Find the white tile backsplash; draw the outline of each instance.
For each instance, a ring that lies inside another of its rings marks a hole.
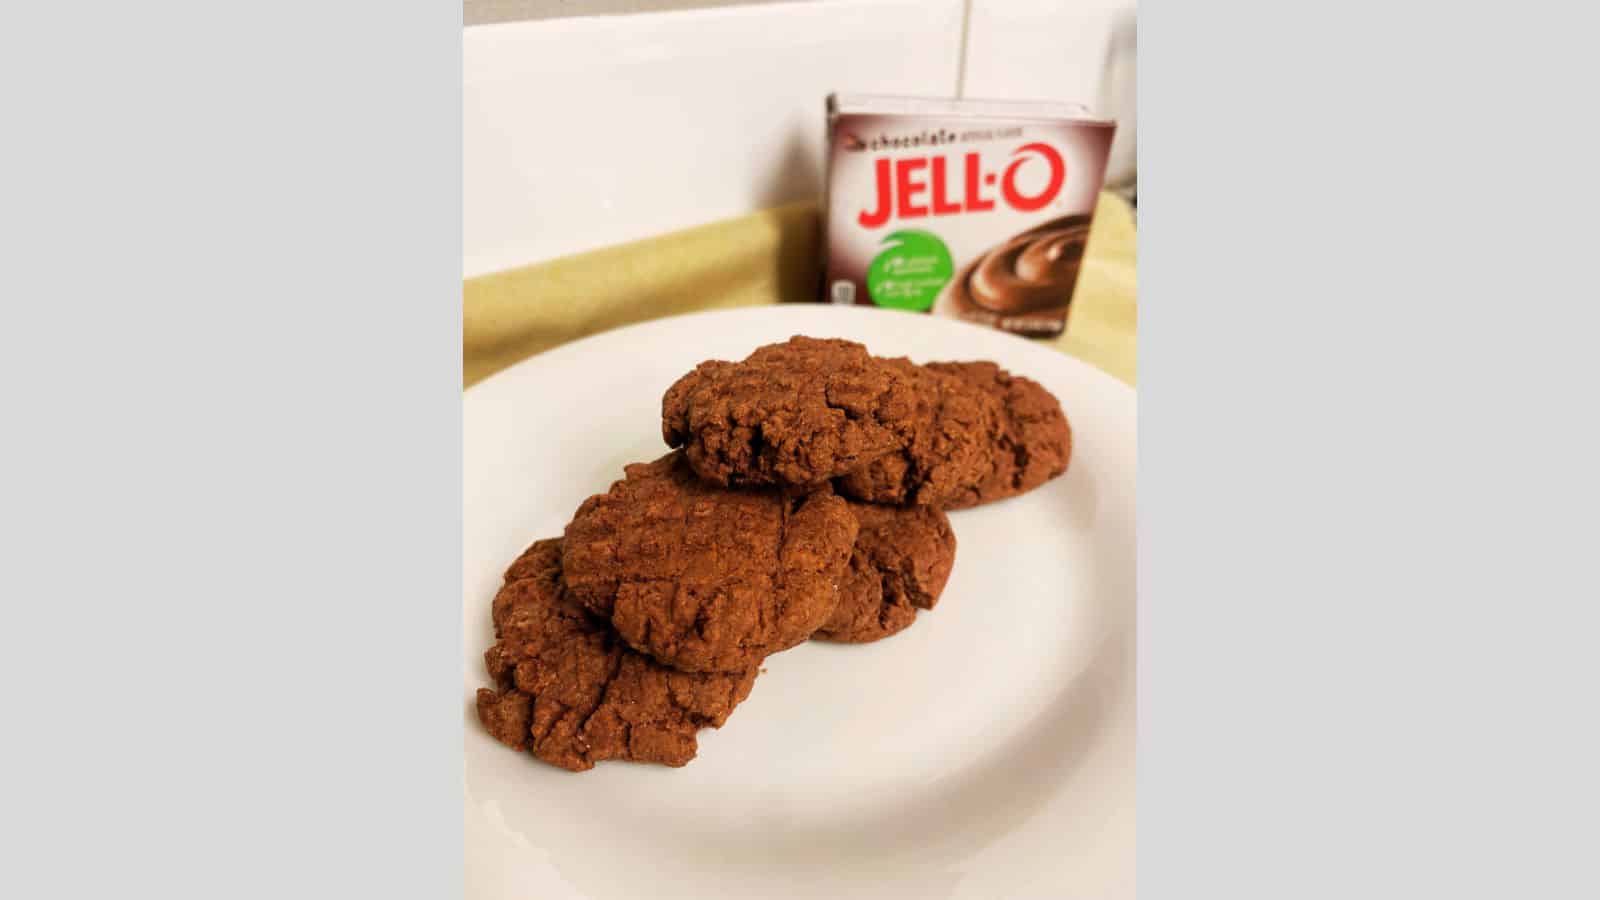
[[[1113,153],[1113,174],[1131,167],[1131,58],[1114,59],[1117,28],[1132,34],[1133,0],[811,0],[630,15],[550,19],[469,27],[464,30],[464,266],[467,277],[745,213],[820,193],[824,97],[832,91],[1083,101],[1123,121]]]
[[[694,225],[819,193],[825,95],[834,90],[899,93],[950,93],[956,90],[962,15],[962,0],[838,0],[627,16],[562,19],[466,28],[464,35],[464,266],[468,276]]]
[[[1131,0],[970,0],[963,94],[972,98],[1025,99],[1084,102],[1100,114],[1120,120],[1108,172],[1108,184],[1125,183],[1133,177],[1135,108],[1134,71],[1136,4]]]
[[[816,2],[816,0],[465,0],[463,20],[466,25],[473,25],[580,16],[607,15],[625,15],[648,12],[784,2]]]

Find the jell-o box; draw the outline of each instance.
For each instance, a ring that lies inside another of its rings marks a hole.
[[[1052,336],[1064,331],[1097,197],[1101,190],[1115,125],[1071,104],[941,99],[838,94],[828,97],[826,229],[823,300],[837,304],[869,305],[948,316],[1028,335]]]

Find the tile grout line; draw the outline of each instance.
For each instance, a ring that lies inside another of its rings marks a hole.
[[[962,0],[962,10],[960,44],[958,54],[958,64],[955,91],[955,99],[962,99],[965,95],[965,80],[967,63],[969,31],[971,10],[973,0]]]

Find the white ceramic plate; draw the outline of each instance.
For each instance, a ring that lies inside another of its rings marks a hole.
[[[464,673],[467,896],[473,900],[591,898],[1089,898],[1103,900],[1134,896],[1135,395],[1132,389],[1079,361],[1021,338],[929,316],[865,309],[807,305],[698,314],[637,325],[562,346],[498,374],[466,392],[464,432]],[[720,730],[701,731],[699,757],[681,769],[608,761],[581,775],[556,769],[494,742],[476,722],[472,695],[487,682],[481,655],[493,638],[488,607],[507,563],[535,539],[559,535],[579,502],[621,476],[623,464],[660,457],[659,398],[672,381],[704,358],[740,359],[755,347],[799,334],[857,339],[879,355],[907,355],[914,360],[989,359],[1044,384],[1060,398],[1074,428],[1073,457],[1066,475],[1023,497],[950,515],[959,541],[954,571],[938,607],[897,636],[869,646],[810,643],[768,659],[751,695]]]

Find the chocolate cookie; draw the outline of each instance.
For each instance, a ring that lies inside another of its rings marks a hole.
[[[839,491],[858,500],[886,504],[914,504],[948,508],[975,505],[981,486],[993,479],[997,465],[996,451],[1004,437],[1004,415],[995,397],[964,379],[898,358],[882,360],[916,385],[917,403],[914,415],[904,422],[902,446],[839,479]]]
[[[990,476],[971,494],[945,506],[948,510],[994,501],[1027,492],[1064,473],[1070,461],[1072,440],[1070,424],[1057,398],[1041,385],[1031,379],[1013,375],[992,362],[930,362],[925,368],[953,376],[985,392],[997,402],[1002,410],[1001,429],[996,442],[995,467]]]
[[[861,526],[850,562],[850,571],[841,587],[839,603],[829,621],[813,636],[817,639],[856,643],[877,641],[911,626],[919,609],[933,609],[952,571],[957,542],[946,514],[930,506],[895,507],[852,502],[851,509]]]
[[[741,362],[710,361],[702,364],[672,385],[664,395],[662,409],[663,436],[668,446],[683,447],[690,465],[703,478],[719,485],[782,485],[813,486],[866,465],[875,458],[903,447],[918,406],[914,384],[904,371],[870,355],[862,345],[848,341],[795,336],[785,343],[762,346]]]
[[[838,588],[846,572],[859,525],[844,500],[826,488],[806,496],[720,488],[697,479],[680,450],[651,463],[627,466],[625,478],[584,502],[566,529],[563,562],[567,587],[589,610],[608,618],[625,643],[676,669],[693,672],[746,670],[771,654],[803,642],[827,621],[838,601]]]
[[[752,689],[756,668],[730,674],[693,674],[674,671],[623,645],[607,625],[590,614],[563,588],[560,539],[536,541],[507,571],[504,584],[492,603],[497,642],[485,655],[486,666],[498,689],[479,689],[476,708],[481,722],[496,739],[518,750],[529,749],[539,759],[573,771],[589,770],[598,760],[621,759],[681,766],[696,755],[698,729],[719,726]]]

